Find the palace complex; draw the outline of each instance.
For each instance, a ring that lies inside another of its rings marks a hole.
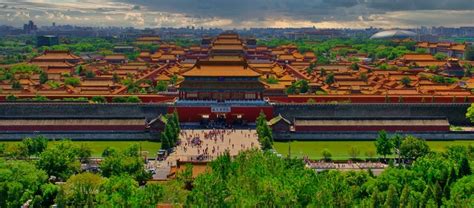
[[[47,74],[48,82],[41,83],[39,72],[15,72],[15,78],[20,83],[13,87],[10,80],[0,80],[1,93],[5,95],[12,94],[20,97],[45,96],[50,98],[103,96],[109,97],[134,94],[152,98],[144,101],[157,101],[170,100],[175,97],[181,99],[221,100],[229,99],[236,100],[261,99],[265,97],[280,102],[303,102],[299,97],[306,97],[305,102],[312,97],[317,102],[349,100],[353,102],[371,102],[369,98],[358,101],[361,96],[373,96],[373,102],[381,102],[380,97],[417,97],[418,103],[425,97],[439,96],[441,100],[448,100],[471,97],[471,91],[474,87],[474,79],[464,76],[466,69],[464,65],[472,63],[460,60],[466,46],[462,44],[451,44],[419,42],[416,48],[425,49],[430,53],[408,53],[395,60],[372,59],[366,54],[350,52],[344,56],[336,55],[335,60],[328,64],[316,64],[318,57],[312,52],[300,52],[295,45],[284,45],[273,48],[256,44],[253,38],[241,38],[237,34],[227,33],[214,38],[204,37],[201,45],[184,48],[171,43],[162,42],[158,37],[143,37],[136,40],[136,44],[156,44],[160,48],[155,51],[141,51],[135,61],[129,60],[125,54],[114,54],[103,56],[77,56],[68,51],[47,51],[31,60],[29,64],[37,65]],[[331,49],[331,53],[336,53],[341,50],[352,51],[350,46],[337,46]],[[288,87],[300,85],[302,80],[306,81],[304,89],[297,89],[289,92]],[[448,58],[444,60],[438,60],[432,55],[440,52],[446,54]],[[78,78],[80,83],[71,84],[64,82],[69,78]],[[159,93],[156,86],[160,83],[166,85]],[[203,86],[195,86],[198,81]],[[233,87],[242,84],[239,89]]]
[[[86,98],[92,100],[101,97],[104,101],[113,102],[122,97],[136,96],[144,103],[159,103],[167,108],[153,114],[127,116],[120,114],[104,119],[95,115],[75,116],[65,115],[67,126],[55,117],[41,119],[41,114],[36,118],[13,117],[7,113],[2,117],[15,121],[15,125],[0,124],[0,129],[7,131],[30,130],[34,131],[55,130],[83,131],[90,129],[105,131],[158,131],[162,126],[162,114],[178,111],[181,122],[203,126],[246,125],[253,122],[262,111],[266,115],[275,131],[288,132],[374,131],[384,129],[395,132],[401,131],[412,132],[448,132],[450,122],[463,123],[462,119],[457,119],[457,112],[440,116],[426,112],[411,115],[391,114],[387,116],[374,116],[340,115],[335,111],[334,115],[317,115],[310,113],[304,116],[290,114],[298,107],[295,103],[321,104],[332,103],[425,104],[447,104],[460,103],[464,109],[465,103],[474,102],[474,80],[466,67],[471,63],[460,59],[467,46],[460,44],[451,44],[419,42],[415,48],[422,49],[427,53],[406,53],[394,60],[369,58],[368,54],[358,52],[349,45],[336,46],[329,50],[334,57],[329,63],[320,64],[314,52],[301,51],[294,45],[282,45],[275,48],[257,44],[254,38],[241,36],[230,31],[215,37],[204,37],[200,45],[181,47],[173,43],[162,41],[158,36],[139,37],[134,43],[160,46],[157,50],[141,50],[133,62],[126,54],[93,55],[76,55],[68,51],[47,51],[29,61],[26,65],[37,65],[39,69],[31,71],[17,69],[13,66],[3,66],[2,76],[9,74],[13,78],[0,81],[2,99],[19,99],[43,97],[50,100]],[[447,58],[441,59],[433,54],[444,53]]]

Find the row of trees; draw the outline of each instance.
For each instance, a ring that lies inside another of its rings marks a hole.
[[[177,112],[176,110],[171,114],[167,114],[164,119],[165,123],[165,127],[163,133],[162,131],[160,137],[161,141],[161,149],[165,150],[169,150],[175,147],[178,143],[180,131],[179,117]]]
[[[269,126],[267,122],[265,113],[262,111],[257,118],[256,123],[256,127],[258,138],[262,150],[268,150],[272,149],[273,141],[273,137],[272,130]]]
[[[402,160],[408,162],[416,160],[416,159],[429,153],[430,149],[426,142],[423,139],[414,137],[409,135],[405,137],[400,136],[402,135],[397,134],[390,136],[384,131],[380,131],[376,139],[375,144],[377,154],[385,156],[384,157],[385,160],[388,155],[396,154],[399,164]]]

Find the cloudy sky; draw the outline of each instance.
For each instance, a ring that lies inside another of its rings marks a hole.
[[[133,26],[138,28],[151,27],[180,27],[184,26],[234,28],[267,27],[304,27],[337,28],[364,28],[369,26],[388,28],[398,27],[402,28],[422,26],[474,26],[474,0],[0,0],[0,24],[20,26],[30,19],[40,25],[51,25],[52,21],[58,24],[72,24],[94,26]]]

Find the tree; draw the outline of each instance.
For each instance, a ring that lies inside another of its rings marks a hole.
[[[71,176],[61,188],[62,189],[60,198],[63,198],[66,204],[57,204],[61,207],[65,206],[78,207],[94,207],[98,204],[96,198],[99,192],[100,187],[105,181],[101,176],[91,173],[87,172]]]
[[[332,154],[328,151],[330,150],[324,149],[323,148],[322,155],[324,160],[327,161],[331,161]]]
[[[472,174],[472,173],[469,163],[468,159],[465,157],[464,156],[461,160],[460,166],[459,169],[458,177],[468,176]]]
[[[262,149],[265,150],[267,150],[272,149],[273,139],[273,135],[271,127],[269,126],[267,122],[265,113],[262,111],[261,110],[259,117],[257,117],[257,122],[256,120],[257,127],[257,131],[258,139]]]
[[[18,99],[15,95],[11,94],[10,94],[5,97],[6,101],[16,101]]]
[[[158,92],[162,92],[167,91],[168,85],[169,84],[165,81],[162,80],[157,82],[156,89]]]
[[[140,103],[141,101],[141,99],[137,96],[130,96],[127,98],[127,102],[130,103]]]
[[[120,83],[121,79],[119,75],[118,75],[115,71],[112,76],[112,81],[115,83]]]
[[[48,177],[46,173],[42,170],[38,169],[32,164],[28,162],[24,161],[17,161],[13,160],[7,161],[0,160],[0,207],[12,208],[17,207],[21,207],[27,200],[35,198],[37,196],[41,196],[41,185],[46,184]]]
[[[397,191],[394,185],[390,185],[388,189],[388,191],[384,205],[384,207],[394,208],[398,208],[400,204],[399,205],[399,200]]]
[[[132,146],[121,152],[117,152],[116,154],[110,155],[104,158],[100,165],[100,169],[102,170],[102,175],[105,177],[119,176],[123,174],[129,175],[135,179],[138,183],[142,184],[151,177],[151,174],[145,170],[144,165],[144,161],[139,154],[136,146]]]
[[[170,146],[170,148],[172,148],[176,146],[177,140],[178,139],[176,133],[176,129],[175,131],[174,126],[171,121],[170,122],[168,118],[168,121],[166,125],[164,130],[164,134],[165,134],[167,139],[168,139]]]
[[[402,143],[400,147],[400,154],[404,159],[415,160],[419,157],[423,156],[429,153],[430,151],[429,147],[423,139],[418,138],[411,136],[407,136]]]
[[[177,112],[176,108],[173,112],[172,116],[172,120],[175,126],[176,134],[178,137],[179,135],[179,134],[181,131],[179,120],[178,110]]]
[[[170,83],[173,85],[175,85],[176,84],[178,80],[178,77],[175,73],[170,79]]]
[[[17,90],[23,89],[22,88],[22,86],[18,80],[12,80],[11,83],[12,89]]]
[[[415,51],[415,53],[422,54],[430,53],[429,52],[427,49],[423,48],[417,48]]]
[[[406,87],[408,87],[410,85],[411,81],[411,80],[408,76],[404,76],[403,78],[402,76],[401,82],[400,80],[401,84],[402,84]]]
[[[271,84],[276,84],[280,81],[274,76],[271,76],[266,79],[266,83]]]
[[[271,142],[269,138],[265,136],[265,138],[264,136],[261,140],[260,138],[260,142],[262,150],[268,150],[272,149],[272,146]]]
[[[301,80],[300,85],[300,93],[307,93],[309,90],[309,86],[307,81],[305,80]]]
[[[474,46],[468,46],[465,51],[465,59],[470,61],[474,61]]]
[[[101,155],[102,155],[102,157],[114,156],[114,155],[118,154],[118,150],[112,147],[106,147],[103,151]]]
[[[370,206],[372,208],[376,208],[381,207],[381,206],[383,203],[383,199],[380,193],[379,192],[378,188],[374,188],[376,189],[372,192]]]
[[[60,178],[64,180],[68,178],[75,173],[79,171],[80,167],[80,163],[76,158],[76,147],[69,141],[62,141],[54,146],[44,151],[40,154],[37,162],[37,166],[42,169],[46,171],[50,176],[55,176]]]
[[[78,75],[83,75],[84,71],[85,70],[83,65],[79,65],[75,67],[75,71],[74,72]]]
[[[38,155],[42,152],[47,148],[48,139],[42,136],[37,136],[39,137],[31,138],[26,138],[22,140],[23,145],[25,145],[28,150],[28,156],[37,155]]]
[[[91,102],[92,101],[95,103],[107,103],[107,101],[105,97],[103,96],[95,96],[91,98]]]
[[[8,158],[19,159],[26,159],[29,155],[29,151],[27,146],[23,143],[20,143],[16,144],[7,146],[6,151],[6,155]]]
[[[91,148],[87,145],[83,143],[77,148],[76,149],[76,154],[78,158],[81,163],[85,163],[89,162],[89,158],[91,157],[92,153],[92,152]]]
[[[113,97],[112,100],[113,103],[123,103],[127,102],[127,98],[125,97],[119,96],[121,97]]]
[[[295,84],[296,83],[292,83],[286,90],[286,93],[291,95],[292,94],[296,94],[297,92],[297,88]]]
[[[110,177],[107,181],[101,188],[101,193],[99,197],[101,205],[103,205],[106,207],[115,207],[113,206],[122,207],[132,207],[132,198],[136,193],[138,188],[138,184],[132,177],[128,175],[122,174],[123,175],[114,176]]]
[[[3,144],[5,143],[1,144],[0,145],[0,157],[4,157],[6,152],[7,146],[7,144]]]
[[[470,78],[472,75],[472,67],[470,68],[465,68],[464,73],[464,77],[466,77]]]
[[[85,73],[86,78],[89,78],[90,79],[95,77],[96,75],[93,71],[87,70]]]
[[[326,84],[330,85],[334,83],[335,81],[334,75],[333,73],[329,73],[326,77],[325,82]]]
[[[435,59],[438,60],[446,60],[447,56],[446,54],[442,53],[436,53],[434,56]]]
[[[73,86],[75,87],[80,85],[80,79],[75,77],[69,77],[65,79],[64,82],[67,85]]]
[[[132,205],[131,207],[153,207],[159,203],[162,199],[164,194],[164,189],[161,185],[154,183],[147,183],[144,187],[138,188],[130,201],[131,201]]]
[[[170,139],[168,137],[164,132],[161,132],[161,137],[160,135],[161,143],[161,149],[166,150],[172,149],[171,148]]]
[[[309,74],[312,74],[314,72],[316,65],[316,63],[310,63],[309,67],[306,68],[306,72]]]
[[[461,205],[465,205],[467,207],[472,207],[474,206],[474,202],[473,198],[474,194],[474,175],[470,175],[460,179],[453,184],[451,189],[450,196],[450,200],[451,204],[457,206]]]
[[[408,185],[405,185],[403,189],[400,197],[399,206],[401,208],[407,208],[408,206],[409,197],[410,193],[410,189]]]
[[[367,73],[363,72],[361,74],[360,72],[359,79],[360,79],[365,82],[369,81],[368,80]]]
[[[326,70],[323,68],[321,68],[320,71],[320,76],[322,77],[326,76]]]
[[[376,139],[375,144],[377,154],[385,156],[384,157],[385,160],[386,158],[386,156],[392,154],[393,144],[391,140],[389,138],[386,132],[387,131],[381,130],[383,131],[379,131],[378,136]]]
[[[350,67],[352,70],[357,71],[359,70],[359,65],[356,63],[352,63]]]
[[[397,155],[398,164],[402,163],[401,162],[400,153],[400,147],[402,143],[404,138],[400,135],[399,134],[395,134],[394,136],[390,138],[391,141],[393,145],[394,151]]]
[[[40,82],[40,84],[45,84],[48,80],[48,74],[46,72],[42,71],[39,76]]]
[[[466,114],[466,118],[467,118],[472,122],[474,123],[474,103],[472,104],[471,104],[469,108],[467,110]]]

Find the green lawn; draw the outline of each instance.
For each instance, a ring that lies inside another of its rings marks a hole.
[[[291,157],[299,157],[308,156],[312,159],[318,159],[322,158],[321,152],[325,149],[329,150],[332,155],[332,159],[348,159],[349,157],[348,151],[352,147],[356,147],[360,152],[360,157],[365,157],[365,153],[369,151],[375,152],[375,147],[373,141],[293,141],[289,146],[289,142],[275,142],[274,147],[277,152],[285,156],[288,155],[288,150],[291,145]],[[474,140],[469,141],[428,141],[428,144],[432,150],[437,151],[444,151],[445,147],[451,145],[474,145]]]
[[[154,156],[156,152],[160,149],[161,145],[162,144],[158,142],[142,141],[73,141],[74,144],[79,144],[77,145],[85,144],[91,148],[92,152],[92,156],[101,156],[102,153],[105,148],[109,147],[113,147],[119,150],[122,150],[134,144],[137,144],[141,146],[142,150],[143,151],[147,151],[149,152],[149,156]],[[0,144],[3,143],[10,145],[12,145],[19,142],[0,142]],[[53,145],[57,143],[57,141],[53,141],[48,143],[48,146]]]

